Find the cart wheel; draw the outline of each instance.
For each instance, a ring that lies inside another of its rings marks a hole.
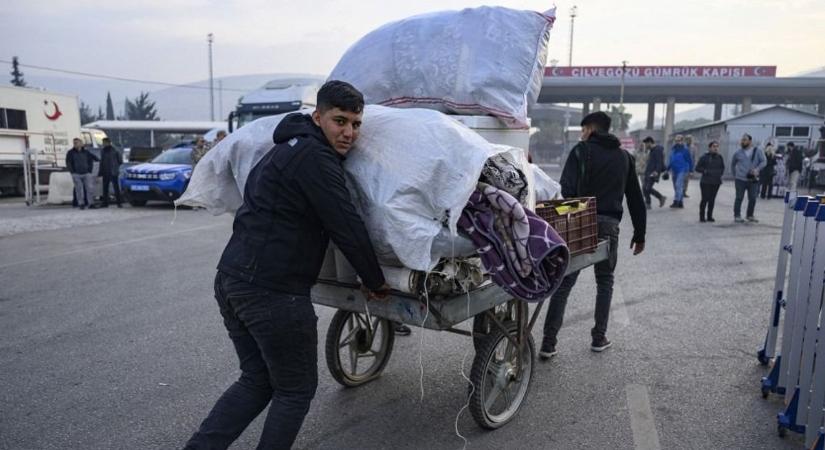
[[[785,438],[787,435],[787,428],[783,427],[782,425],[778,425],[777,431],[780,438]]]
[[[366,315],[347,311],[339,310],[334,316],[330,324],[327,334],[325,351],[328,369],[335,380],[346,387],[355,387],[366,383],[380,376],[388,361],[392,351],[394,340],[392,321],[376,317],[372,318],[372,334],[370,333]]]
[[[531,379],[535,353],[534,343],[531,335],[521,355],[521,364],[517,364],[519,352],[517,348],[506,336],[503,331],[496,327],[482,340],[474,360],[470,379],[475,387],[472,391],[469,408],[475,421],[482,427],[488,429],[496,429],[506,424],[517,414],[527,395]],[[504,324],[511,335],[517,334],[517,325],[511,321]]]
[[[769,389],[763,387],[761,390],[762,397],[763,399],[767,399],[769,396]]]
[[[524,317],[528,317],[529,313],[529,308],[526,302],[514,299],[493,308],[493,312],[502,323],[509,321],[515,322],[517,318],[517,308],[522,308],[524,311]],[[474,316],[473,323],[473,332],[486,335],[490,333],[495,326],[487,316],[485,312],[483,312]],[[484,337],[474,337],[473,342],[476,352],[478,353]]]
[[[770,362],[770,358],[766,357],[765,350],[760,350],[757,355],[759,363],[763,366],[767,366]]]

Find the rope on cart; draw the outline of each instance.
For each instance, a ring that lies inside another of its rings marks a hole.
[[[465,367],[466,359],[469,354],[470,347],[467,347],[461,362],[460,374],[466,381],[470,383],[471,388],[467,398],[467,402],[457,413],[454,425],[456,435],[464,441],[463,450],[466,450],[469,441],[460,433],[458,426],[459,420],[462,413],[469,408],[470,400],[475,391],[475,386],[471,379],[465,374]],[[462,286],[465,290],[467,297],[467,315],[469,318],[470,304],[470,294],[468,286]]]
[[[421,395],[420,400],[423,405],[424,399],[424,375],[423,356],[424,336],[426,329],[424,328],[430,312],[428,291],[427,286],[427,280],[430,273],[426,273],[424,281],[424,293],[426,304],[426,312],[421,324],[421,332],[419,352],[420,380],[420,387]]]

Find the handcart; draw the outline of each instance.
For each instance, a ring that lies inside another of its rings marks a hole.
[[[475,353],[470,376],[472,385],[469,408],[475,421],[483,428],[496,429],[508,423],[517,414],[529,391],[536,351],[531,332],[541,310],[543,302],[538,303],[531,316],[526,302],[515,299],[489,280],[470,292],[471,301],[466,294],[440,295],[431,292],[416,294],[394,291],[385,299],[366,301],[357,284],[320,279],[312,292],[312,302],[338,309],[331,322],[327,333],[325,352],[328,369],[335,380],[347,387],[358,387],[379,377],[386,366],[393,349],[394,337],[393,321],[413,326],[455,333],[474,338]],[[608,258],[608,240],[598,241],[592,252],[573,254],[566,273],[577,271]],[[473,318],[472,331],[455,328],[460,323]],[[411,282],[426,283],[425,274],[414,272],[419,279]]]

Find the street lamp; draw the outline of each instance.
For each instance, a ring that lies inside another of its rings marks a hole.
[[[569,53],[569,61],[568,66],[572,66],[573,49],[574,27],[575,19],[577,15],[577,6],[574,5],[570,10],[571,26],[570,30]]]
[[[620,94],[619,119],[619,126],[620,132],[624,127],[624,99],[625,77],[626,69],[628,61],[624,60],[622,63],[621,81]]]
[[[213,77],[212,48],[213,40],[213,34],[209,33],[207,36],[208,46],[209,75],[209,82],[210,104],[210,120],[214,122],[215,118],[214,113],[214,100]]]

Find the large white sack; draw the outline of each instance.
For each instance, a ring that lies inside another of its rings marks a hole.
[[[534,182],[534,190],[537,202],[547,201],[561,198],[561,187],[559,183],[553,179],[537,165],[530,163],[533,172]]]
[[[402,265],[415,270],[429,270],[442,258],[467,253],[466,238],[450,238],[444,231],[445,224],[456,236],[456,223],[477,182],[486,159],[501,152],[520,153],[520,149],[492,144],[464,125],[437,111],[418,109],[400,109],[366,105],[360,135],[344,164],[353,198],[364,220],[380,262],[387,264]],[[273,131],[284,115],[261,118],[234,132],[209,151],[197,165],[185,194],[175,203],[203,207],[215,215],[234,211],[241,206],[243,189],[248,174],[254,166],[273,146],[272,137]]]
[[[255,120],[230,134],[209,151],[197,164],[185,192],[175,203],[179,205],[197,206],[205,208],[214,215],[235,211],[243,204],[243,192],[247,176],[257,162],[274,146],[273,133],[276,126],[288,114],[280,114]],[[304,114],[312,110],[302,110]]]
[[[366,35],[348,49],[331,73],[330,78],[350,82],[364,94],[367,103],[399,107],[429,108],[451,113],[496,116],[511,128],[527,128],[527,107],[536,101],[544,75],[550,30],[555,19],[555,8],[543,13],[496,7],[480,7],[455,11],[449,11],[419,15],[385,25]]]
[[[360,136],[343,165],[353,184],[353,195],[368,229],[379,259],[391,263],[395,256],[403,266],[417,270],[430,270],[444,254],[433,254],[433,242],[445,225],[455,234],[457,222],[461,212],[477,184],[484,162],[491,156],[512,149],[492,144],[464,125],[437,111],[421,109],[399,109],[372,105],[366,107]]]

